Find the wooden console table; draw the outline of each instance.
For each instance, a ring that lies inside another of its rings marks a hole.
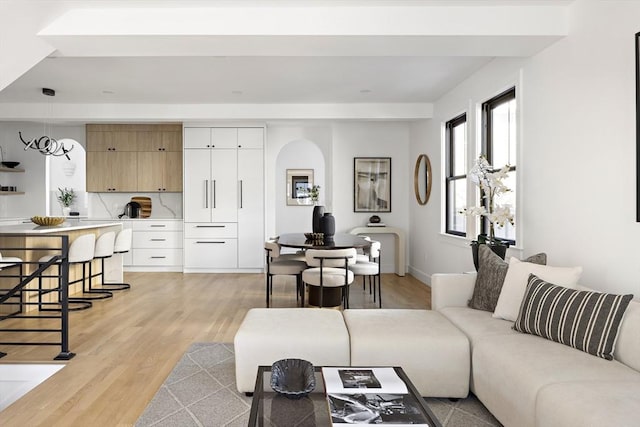
[[[386,227],[357,227],[350,230],[350,234],[358,235],[362,234],[366,235],[373,234],[391,234],[395,235],[395,271],[398,276],[405,276],[406,268],[406,264],[405,253],[406,247],[405,234],[403,230],[395,227]]]

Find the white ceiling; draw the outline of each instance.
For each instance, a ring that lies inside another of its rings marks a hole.
[[[432,102],[491,59],[480,57],[160,57],[118,57],[114,58],[48,58],[44,60],[0,93],[0,102],[42,102],[45,98],[39,89],[46,87],[56,89],[55,102],[84,103],[292,103]]]
[[[468,0],[464,1],[398,0],[257,1],[94,1],[39,1],[49,9],[40,17],[41,25],[31,34],[41,51],[33,50],[34,62],[0,92],[0,103],[43,103],[52,99],[42,95],[41,87],[56,89],[55,103],[86,104],[221,104],[431,103],[497,56],[531,56],[564,36],[563,8],[570,4],[570,0]],[[153,6],[156,19],[145,21],[135,14]],[[244,16],[254,19],[255,26],[227,21]],[[128,15],[117,23],[101,17],[108,13]],[[37,0],[25,0],[17,6],[30,5],[35,13],[39,4]],[[172,19],[167,7],[180,7],[179,19]],[[8,43],[22,43],[17,35],[12,39]]]

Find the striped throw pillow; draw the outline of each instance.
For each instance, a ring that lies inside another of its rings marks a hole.
[[[588,291],[578,291],[549,283],[531,274],[528,281],[526,292],[513,328],[518,331],[535,335],[558,342],[588,353],[612,361],[615,342],[624,313],[633,295],[620,295]]]

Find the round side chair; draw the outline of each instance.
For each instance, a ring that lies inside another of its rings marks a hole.
[[[348,267],[355,264],[357,252],[355,248],[350,248],[346,249],[308,249],[305,253],[307,266],[311,267],[303,271],[302,276],[303,283],[309,285],[311,293],[311,287],[317,287],[319,292],[318,303],[318,307],[324,307],[324,288],[341,288],[341,301],[344,308],[349,308],[349,285],[354,281],[354,274]],[[303,307],[304,305],[304,292],[303,294]]]

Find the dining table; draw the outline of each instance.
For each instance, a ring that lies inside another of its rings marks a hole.
[[[280,246],[301,249],[333,249],[364,248],[368,247],[371,242],[360,236],[346,233],[337,233],[330,239],[308,239],[305,235],[305,233],[286,233],[279,236],[277,241]]]
[[[345,233],[337,233],[330,239],[310,239],[305,236],[305,233],[286,233],[279,236],[277,242],[282,247],[294,248],[303,250],[310,249],[346,249],[350,248],[363,249],[369,246],[371,242],[363,237],[356,235]],[[323,306],[340,306],[342,294],[340,288],[330,287],[324,287],[322,295]],[[310,306],[319,306],[320,298],[320,288],[316,286],[309,286],[308,302]]]

